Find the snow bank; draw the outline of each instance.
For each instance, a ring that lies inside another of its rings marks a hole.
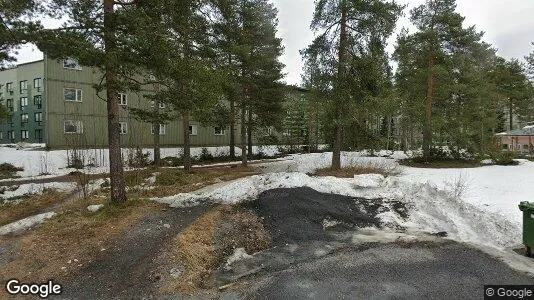
[[[425,232],[430,233],[447,232],[449,238],[462,242],[485,245],[502,249],[511,245],[521,245],[521,232],[519,224],[510,221],[501,215],[485,211],[461,200],[442,190],[428,183],[420,184],[397,178],[385,178],[381,175],[373,174],[360,175],[353,178],[311,177],[302,173],[294,172],[292,173],[271,173],[253,176],[236,180],[224,185],[196,194],[187,193],[165,198],[154,198],[155,201],[168,204],[173,207],[191,206],[203,202],[212,202],[230,204],[256,199],[258,195],[264,191],[277,188],[309,187],[320,192],[356,197],[372,198],[381,198],[403,202],[409,209],[409,217],[405,219],[391,211],[386,211],[379,215],[385,226],[394,229],[403,228],[408,232]]]
[[[37,225],[41,224],[44,220],[52,218],[56,214],[53,212],[45,213],[29,217],[0,227],[0,236],[10,234],[16,234],[29,229]]]
[[[449,190],[455,186],[459,181],[463,181],[465,186],[464,192],[461,196],[461,199],[486,211],[503,215],[512,222],[518,223],[522,223],[522,215],[518,208],[518,204],[522,201],[534,202],[534,171],[534,162],[521,160],[519,166],[486,166],[477,168],[459,169],[438,169],[404,168],[402,178],[410,181],[414,183],[429,183],[440,189]]]

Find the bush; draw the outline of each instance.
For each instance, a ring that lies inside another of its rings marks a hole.
[[[134,152],[129,151],[128,156],[128,165],[131,167],[145,167],[149,165],[150,163],[149,157],[149,153],[143,153],[142,149],[138,147],[137,147]]]
[[[15,167],[14,165],[7,163],[3,163],[1,164],[0,165],[0,172],[8,172],[15,173],[13,172],[23,171],[23,168]]]
[[[68,159],[68,163],[67,166],[68,168],[83,169],[84,167],[84,163],[82,155],[80,152],[81,151],[73,150],[70,155]]]
[[[199,157],[199,161],[206,161],[210,162],[214,161],[214,156],[210,153],[206,147],[204,147],[201,149],[201,153]]]
[[[473,155],[466,151],[459,151],[451,150],[447,147],[443,146],[439,146],[430,148],[430,157],[425,159],[422,154],[412,158],[412,162],[420,164],[421,163],[436,162],[459,161],[472,162],[476,161]]]
[[[506,166],[511,165],[517,165],[520,163],[519,162],[515,160],[518,156],[519,155],[515,152],[511,151],[500,151],[491,154],[491,159],[493,160],[496,165],[502,165]]]
[[[166,157],[162,160],[166,166],[173,167],[178,167],[182,165],[182,159],[178,157]]]

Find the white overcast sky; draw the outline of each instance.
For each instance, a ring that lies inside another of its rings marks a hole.
[[[485,31],[484,40],[490,43],[499,50],[498,54],[507,58],[517,58],[521,59],[534,49],[531,45],[534,40],[534,0],[457,0],[457,12],[466,17],[465,26],[476,25],[478,31]],[[313,38],[313,34],[309,28],[314,8],[314,0],[273,0],[279,11],[279,30],[278,34],[283,40],[285,51],[281,60],[285,64],[286,82],[290,84],[299,84],[303,65],[299,51],[307,46]],[[41,59],[43,55],[35,47],[25,46],[19,52],[18,58],[20,63]],[[404,16],[397,25],[397,32],[403,27],[410,27],[408,16],[408,10],[425,2],[422,0],[397,0],[398,3],[408,5]],[[388,49],[392,49],[396,34],[395,34]],[[54,24],[55,22],[46,21],[45,25]]]

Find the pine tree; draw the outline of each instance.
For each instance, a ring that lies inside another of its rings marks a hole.
[[[14,62],[17,59],[13,56],[18,46],[33,41],[33,33],[41,28],[40,22],[33,20],[27,21],[28,17],[32,17],[36,12],[41,10],[41,6],[38,1],[30,0],[2,0],[0,4],[0,69],[6,67],[6,63]]]
[[[131,46],[136,37],[135,33],[143,22],[136,18],[131,18],[132,14],[139,17],[136,10],[138,5],[142,5],[145,1],[124,1],[106,0],[102,2],[86,0],[52,0],[48,8],[50,13],[61,17],[68,16],[68,22],[58,29],[41,31],[37,39],[37,44],[50,58],[60,58],[71,57],[78,60],[79,64],[100,69],[102,76],[101,83],[95,86],[99,95],[105,93],[103,98],[107,103],[108,127],[108,142],[110,169],[111,201],[115,204],[123,204],[127,201],[124,178],[123,162],[121,152],[119,114],[119,91],[130,88],[135,89],[139,86],[134,74],[139,74],[146,71],[137,64],[139,55]]]
[[[520,62],[516,58],[508,61],[502,58],[498,59],[492,72],[490,78],[495,85],[501,98],[501,110],[506,111],[508,115],[508,122],[507,130],[513,130],[513,116],[524,117],[528,117],[531,113],[532,106],[531,102],[533,97],[532,86],[528,79]]]
[[[534,51],[529,54],[529,55],[525,57],[525,59],[527,62],[527,72],[531,81],[534,81]],[[534,43],[532,43],[532,46],[534,46]]]
[[[237,113],[235,109],[239,110],[241,136],[240,141],[242,152],[241,162],[246,165],[251,152],[252,135],[255,128],[265,124],[272,124],[279,118],[282,106],[283,94],[279,80],[283,77],[282,72],[283,66],[278,60],[283,50],[280,39],[276,37],[277,27],[277,11],[268,0],[221,0],[216,2],[220,12],[215,32],[217,32],[220,55],[220,63],[226,73],[225,93],[230,105],[230,128],[231,140],[230,145],[231,155],[234,154],[234,144],[235,140],[233,127],[236,122]]]
[[[314,89],[322,90],[326,99],[333,99],[329,104],[329,112],[327,116],[331,118],[333,147],[332,168],[338,170],[341,166],[340,155],[342,146],[343,126],[350,122],[350,116],[346,111],[355,111],[350,109],[357,105],[358,98],[363,94],[367,95],[372,94],[373,85],[377,83],[377,78],[362,76],[360,67],[364,65],[376,65],[377,61],[382,59],[378,53],[384,48],[385,40],[392,33],[399,15],[403,8],[394,2],[371,0],[350,1],[346,0],[320,0],[316,2],[314,15],[311,27],[318,35],[311,45],[302,53],[306,61],[306,70],[305,81]]]
[[[481,89],[476,89],[477,84],[483,83],[484,69],[487,64],[481,57],[490,60],[492,55],[488,45],[481,42],[482,34],[476,31],[474,27],[464,28],[462,16],[455,12],[456,6],[455,0],[427,0],[425,4],[411,10],[411,21],[416,25],[418,32],[410,34],[404,30],[399,37],[395,57],[399,65],[396,76],[397,89],[404,102],[402,114],[412,131],[422,124],[423,140],[423,158],[428,161],[432,158],[433,135],[438,132],[442,142],[456,140],[456,146],[467,146],[474,133],[468,122],[475,116],[467,114],[478,107],[484,107]],[[414,120],[422,120],[418,125]],[[419,113],[420,108],[424,113]]]

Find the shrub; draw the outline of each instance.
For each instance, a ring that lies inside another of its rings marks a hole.
[[[70,168],[79,169],[83,169],[84,167],[84,158],[83,154],[81,150],[76,149],[74,150],[70,150],[70,154],[68,156],[67,167]]]
[[[201,149],[201,153],[199,157],[199,161],[206,161],[210,162],[214,160],[214,156],[210,153],[206,147],[204,147]]]
[[[128,165],[131,167],[144,167],[149,165],[150,163],[149,157],[149,153],[144,153],[141,148],[137,147],[134,152],[129,151],[128,156]]]
[[[23,171],[23,168],[15,167],[14,165],[7,163],[3,163],[1,164],[0,165],[0,172],[8,172],[15,173],[13,172]]]
[[[503,151],[496,153],[492,153],[491,158],[494,162],[495,164],[500,165],[517,165],[520,163],[519,162],[515,160],[518,156],[519,155],[515,152],[511,151]]]
[[[162,160],[166,166],[173,167],[177,167],[182,165],[182,159],[178,157],[166,157]]]

